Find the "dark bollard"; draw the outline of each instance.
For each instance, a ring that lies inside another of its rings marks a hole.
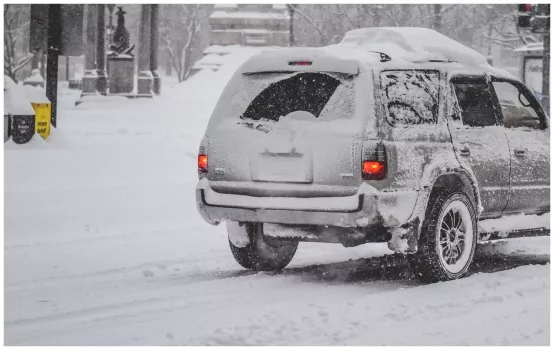
[[[35,115],[15,115],[11,117],[12,121],[12,137],[13,141],[17,144],[23,144],[29,142],[32,138],[35,133]]]

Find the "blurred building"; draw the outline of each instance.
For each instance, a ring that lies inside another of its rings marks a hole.
[[[215,4],[209,18],[209,23],[211,27],[211,45],[217,45],[269,46],[287,46],[289,38],[289,15],[285,4]]]
[[[542,101],[543,60],[544,50],[543,42],[538,42],[525,45],[514,50],[519,56],[519,62],[520,72],[519,77],[535,95],[538,100]]]

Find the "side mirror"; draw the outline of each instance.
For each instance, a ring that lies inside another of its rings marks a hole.
[[[525,107],[530,107],[531,104],[529,102],[523,95],[521,91],[520,90],[518,97],[519,102]]]

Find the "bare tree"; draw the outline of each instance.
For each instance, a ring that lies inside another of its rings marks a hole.
[[[489,27],[488,33],[485,37],[488,42],[492,45],[494,44],[513,49],[519,46],[538,42],[539,40],[537,36],[528,30],[517,27],[517,12],[516,5],[509,5],[499,5],[495,6],[489,5],[487,11]]]
[[[383,6],[381,12],[386,22],[390,23],[393,27],[400,27],[407,26],[411,25],[411,20],[414,15],[415,5],[401,4],[391,5]]]
[[[371,4],[363,4],[358,6],[360,9],[357,17],[360,19],[365,19],[364,22],[366,23],[370,23],[374,26],[377,27],[381,26],[381,19],[382,17],[381,10],[385,5]],[[358,27],[362,27],[363,25],[358,24]]]
[[[200,34],[201,22],[200,16],[202,16],[205,5],[198,4],[194,5],[166,5],[164,20],[161,27],[161,40],[168,55],[172,65],[177,74],[179,82],[186,80],[189,76],[193,63],[192,52],[194,48],[195,41]]]
[[[324,32],[324,31],[321,24],[316,23],[316,21],[310,16],[306,14],[301,10],[300,11],[299,6],[291,8],[295,11],[293,12],[298,15],[312,27],[320,36],[321,40],[323,43],[323,45],[327,45],[327,44],[329,40]]]
[[[303,4],[298,7],[294,23],[295,41],[296,46],[319,46],[336,42],[336,38],[342,37],[347,31],[358,28],[371,27],[394,27],[409,26],[432,28],[451,38],[488,56],[492,57],[494,48],[501,65],[516,65],[517,56],[512,50],[521,45],[540,41],[538,37],[527,30],[518,29],[516,25],[517,13],[515,4],[497,4],[491,5],[469,4],[327,4],[310,5]]]
[[[17,73],[29,63],[33,59],[33,54],[20,52],[22,50],[17,50],[18,44],[23,37],[26,30],[28,31],[29,23],[28,10],[22,5],[4,4],[4,74],[17,81]]]

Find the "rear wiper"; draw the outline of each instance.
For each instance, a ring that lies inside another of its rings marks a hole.
[[[236,123],[247,127],[254,130],[259,130],[264,132],[267,133],[272,130],[271,129],[271,125],[266,122],[254,121],[240,121]]]

